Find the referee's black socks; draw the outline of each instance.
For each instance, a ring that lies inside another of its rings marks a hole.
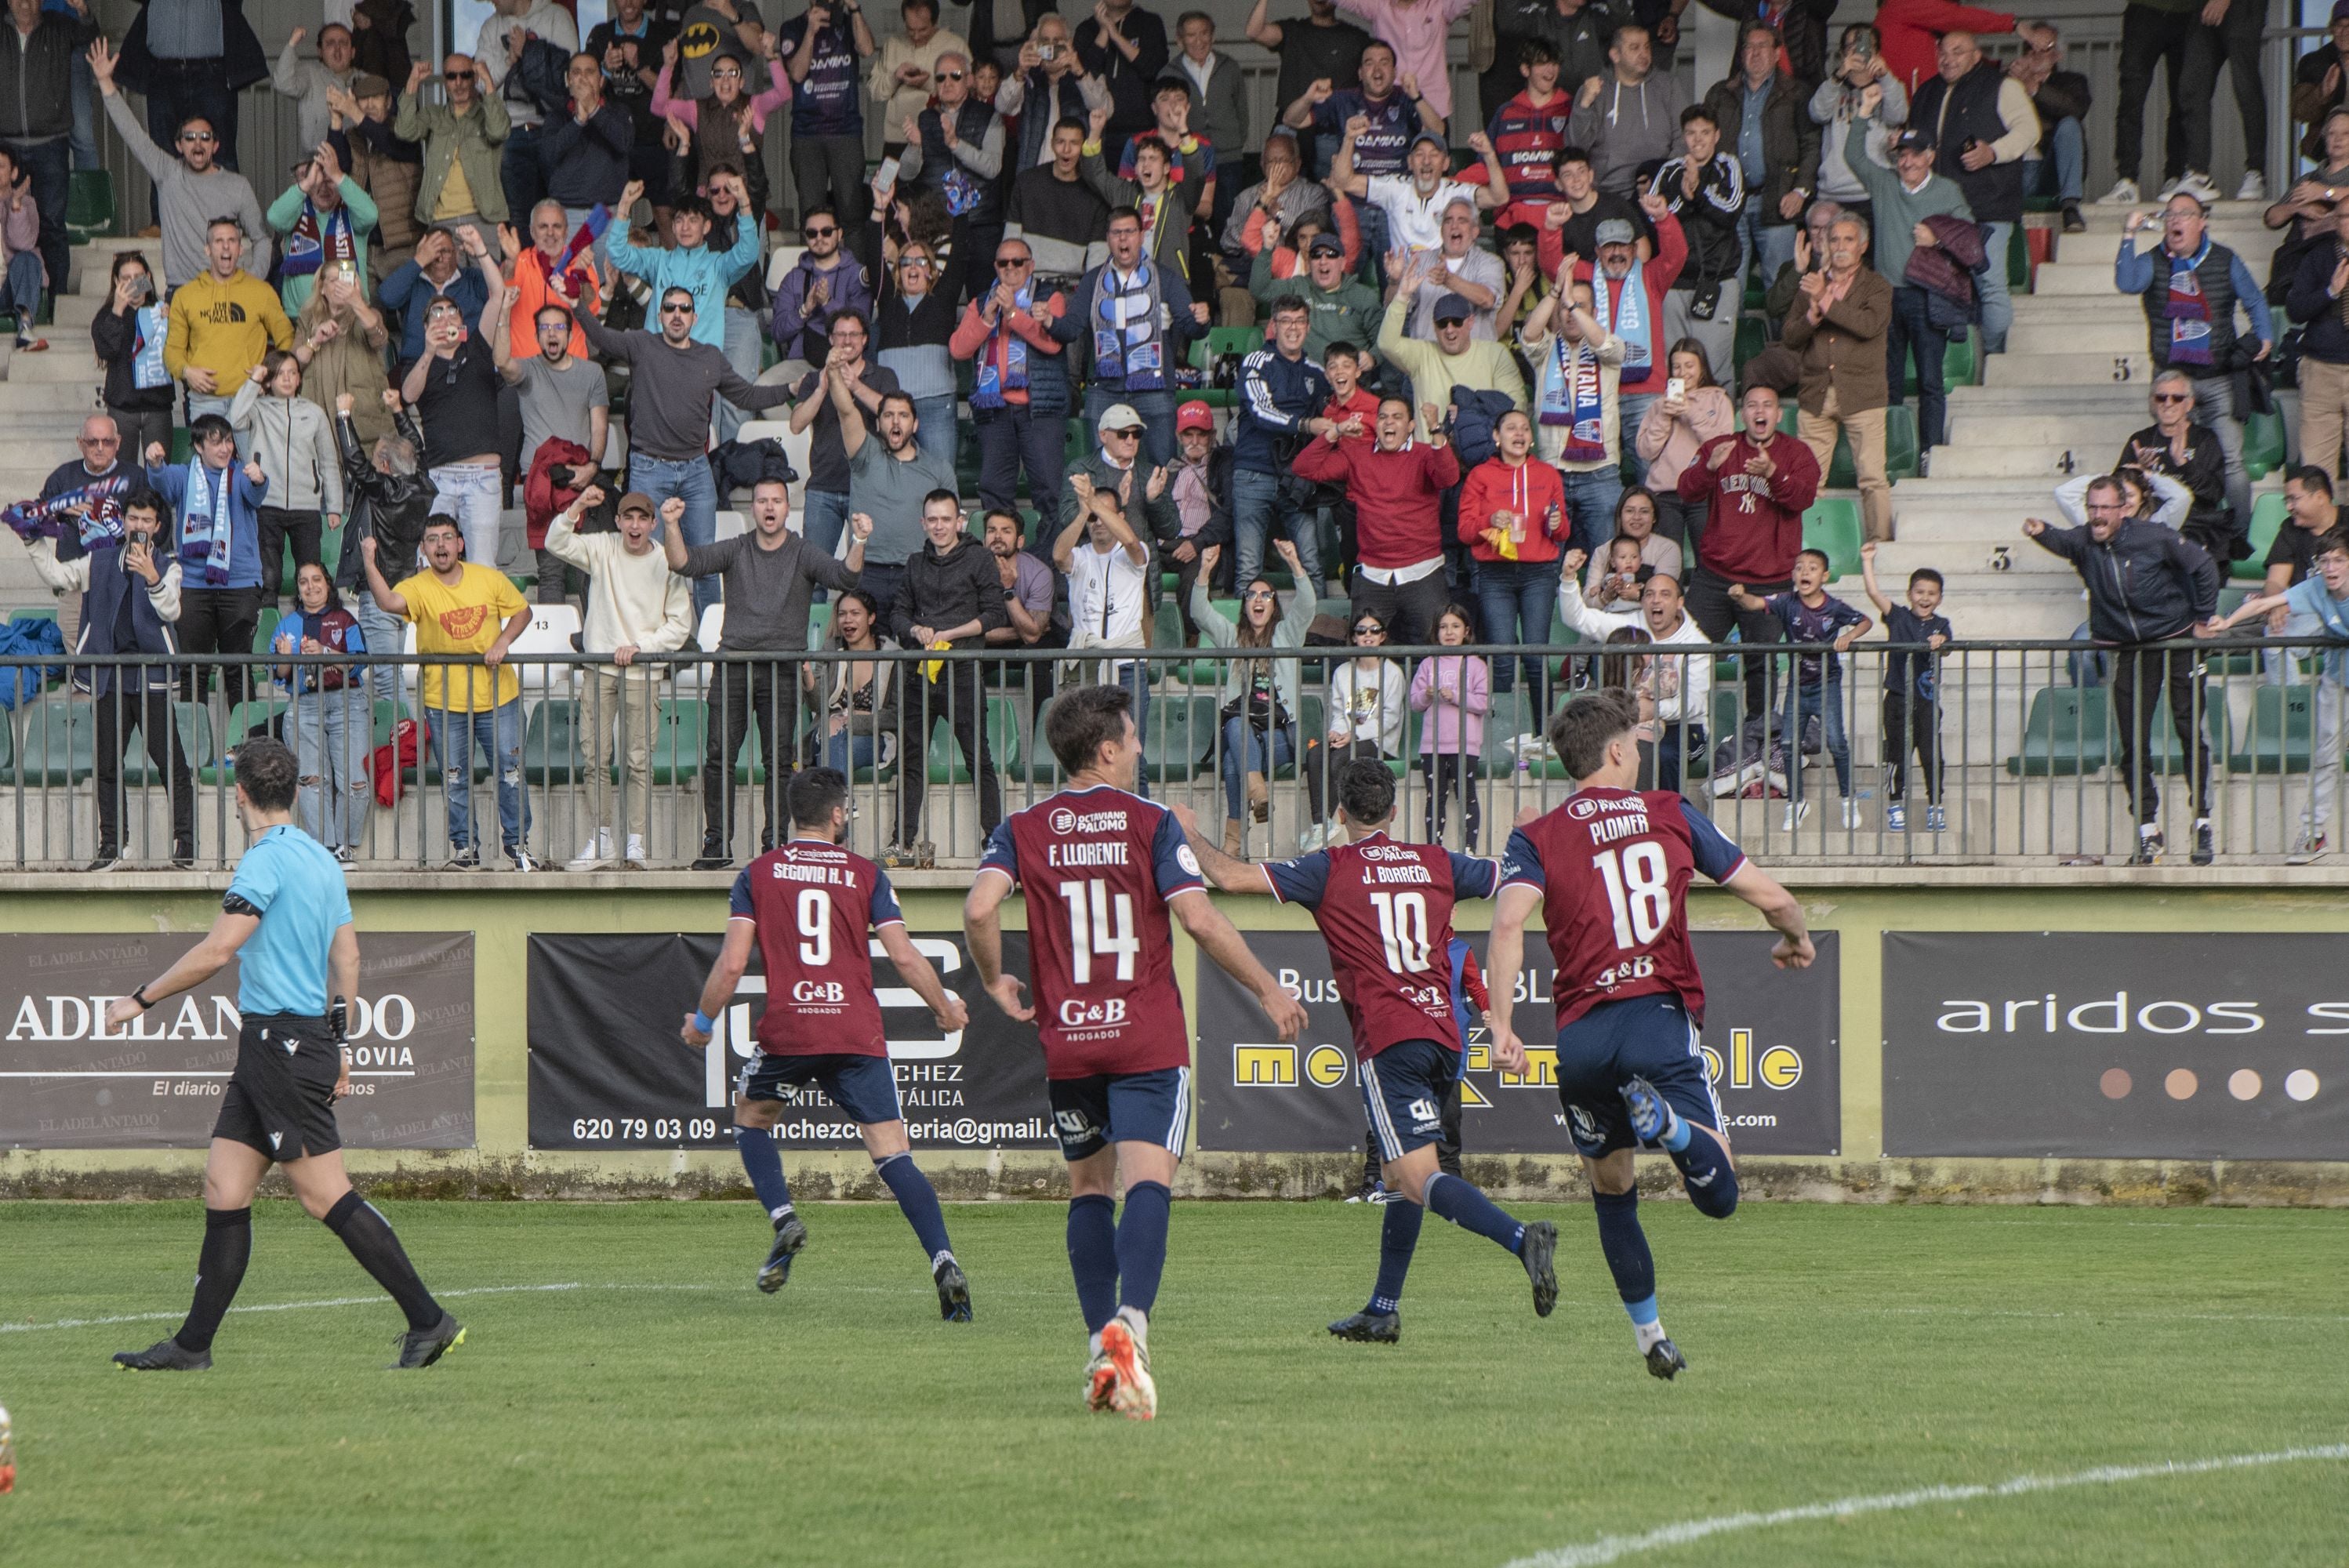
[[[419,1279],[388,1221],[354,1190],[347,1191],[324,1218],[324,1223],[339,1237],[364,1269],[385,1289],[406,1315],[410,1330],[419,1332],[438,1326],[444,1313]]]
[[[206,1353],[240,1285],[252,1253],[251,1210],[249,1206],[232,1210],[205,1210],[206,1229],[201,1251],[193,1301],[189,1315],[173,1337],[178,1345],[191,1353]]]

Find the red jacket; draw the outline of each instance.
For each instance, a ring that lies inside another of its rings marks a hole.
[[[1035,316],[1014,309],[1006,324],[1027,344],[1030,352],[1058,356],[1063,345],[1052,334],[1050,323],[1065,313],[1065,300],[1057,293],[1040,304]],[[949,353],[955,359],[974,359],[988,343],[992,331],[979,313],[984,298],[967,303],[960,321],[949,337]],[[1009,343],[998,338],[991,353],[999,374],[1005,371]],[[1016,407],[1028,403],[1028,388],[1005,388],[1004,403]]]
[[[1498,562],[1506,559],[1482,538],[1495,511],[1506,509],[1526,517],[1525,536],[1517,542],[1516,561],[1547,562],[1560,556],[1559,541],[1568,531],[1561,474],[1555,467],[1530,455],[1526,462],[1513,469],[1496,456],[1478,465],[1466,476],[1458,502],[1458,535],[1477,562]]]
[[[1350,398],[1343,401],[1333,398],[1322,412],[1322,416],[1342,424],[1354,415],[1360,415],[1363,424],[1363,433],[1358,437],[1344,438],[1346,445],[1375,445],[1375,430],[1380,397],[1358,385]]]
[[[1653,345],[1652,366],[1644,384],[1625,387],[1625,395],[1646,390],[1661,390],[1667,374],[1668,341],[1662,330],[1663,301],[1688,260],[1689,253],[1685,233],[1676,215],[1668,211],[1655,223],[1656,251],[1644,265],[1641,275],[1648,299],[1650,330]],[[1555,275],[1564,259],[1562,230],[1542,227],[1538,238],[1540,263],[1545,275]],[[1589,282],[1593,276],[1594,257],[1581,257],[1575,272],[1578,281]],[[1613,333],[1618,322],[1610,320],[1601,324]]]
[[[1683,500],[1709,500],[1708,519],[1699,545],[1698,566],[1732,583],[1776,583],[1789,579],[1795,556],[1803,547],[1802,513],[1814,501],[1821,482],[1820,470],[1808,448],[1793,436],[1775,432],[1766,451],[1776,470],[1767,478],[1747,474],[1744,464],[1762,450],[1741,429],[1704,442],[1680,476],[1677,490]],[[1729,451],[1716,469],[1711,459],[1723,447]]]
[[[1939,74],[1938,46],[1940,35],[1953,31],[1994,34],[2013,32],[2016,23],[2013,15],[1940,0],[1883,0],[1874,20],[1881,38],[1881,53],[1889,69],[1913,98],[1921,82]]]
[[[1440,494],[1461,479],[1456,456],[1449,444],[1410,439],[1393,452],[1382,450],[1374,442],[1330,441],[1319,437],[1309,441],[1294,461],[1294,472],[1311,480],[1346,485],[1357,510],[1357,543],[1361,565],[1389,571],[1415,565],[1443,553]]]

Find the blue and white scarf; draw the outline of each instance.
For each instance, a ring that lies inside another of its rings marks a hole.
[[[1007,393],[1028,389],[1027,355],[1029,346],[1019,334],[1011,329],[1009,312],[993,326],[979,354],[971,401],[974,409],[995,409],[1007,406]],[[1032,278],[1015,294],[1014,307],[1019,313],[1032,314],[1034,290]],[[999,368],[996,350],[999,340],[1004,346]]]
[[[201,571],[203,587],[223,588],[228,583],[233,533],[232,499],[235,477],[234,468],[218,471],[219,487],[215,494],[210,480],[213,473],[198,456],[190,460],[181,524],[179,556],[184,571],[191,576]]]
[[[1644,263],[1635,257],[1628,275],[1619,285],[1594,265],[1592,279],[1596,316],[1607,325],[1610,334],[1625,341],[1625,354],[1618,381],[1623,388],[1644,387],[1655,366],[1654,327],[1644,286]],[[1612,297],[1619,288],[1619,299]]]
[[[1159,276],[1154,264],[1146,259],[1139,263],[1129,283],[1120,285],[1111,266],[1102,267],[1095,293],[1094,354],[1096,379],[1121,384],[1125,391],[1139,392],[1162,389],[1166,384],[1164,346],[1161,334],[1162,303]]]
[[[1598,461],[1605,459],[1603,379],[1598,355],[1587,343],[1569,344],[1562,332],[1553,334],[1553,349],[1542,380],[1538,417],[1541,425],[1568,427],[1562,459],[1578,462]]]

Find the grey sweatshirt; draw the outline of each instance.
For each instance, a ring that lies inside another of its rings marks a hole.
[[[727,652],[804,652],[807,647],[812,586],[820,584],[836,592],[856,587],[860,574],[830,555],[808,546],[801,535],[786,533],[781,543],[772,550],[761,548],[752,531],[708,545],[687,547],[684,578],[719,575],[728,611],[718,650]]]
[[[250,183],[241,174],[215,166],[201,175],[193,174],[179,158],[157,146],[119,92],[103,95],[107,111],[123,142],[156,185],[160,199],[163,274],[171,286],[191,280],[206,271],[205,232],[212,218],[234,218],[250,243],[243,265],[255,277],[268,276],[274,250],[262,208]]]
[[[598,356],[631,365],[632,379],[629,407],[631,448],[636,455],[666,461],[700,460],[706,456],[712,397],[720,395],[745,413],[781,405],[791,398],[789,385],[753,386],[735,372],[719,348],[698,342],[673,348],[656,332],[610,330],[587,313],[576,321]]]
[[[252,457],[261,464],[268,482],[268,505],[284,510],[343,514],[344,501],[341,471],[327,418],[321,407],[301,397],[286,399],[264,394],[260,384],[248,379],[239,387],[229,412],[232,427],[250,432]]]

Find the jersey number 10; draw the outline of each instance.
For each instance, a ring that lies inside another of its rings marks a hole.
[[[1141,944],[1135,931],[1132,895],[1121,892],[1112,896],[1103,879],[1061,882],[1058,891],[1069,905],[1072,981],[1080,985],[1090,982],[1094,956],[1115,957],[1117,981],[1133,982]]]
[[[1602,851],[1593,857],[1593,863],[1604,882],[1611,911],[1616,943],[1619,948],[1646,946],[1661,936],[1671,916],[1669,872],[1662,846],[1650,840]]]
[[[1394,974],[1424,973],[1431,968],[1432,948],[1429,916],[1424,894],[1413,891],[1396,893],[1380,892],[1368,894],[1377,913],[1387,966]]]

